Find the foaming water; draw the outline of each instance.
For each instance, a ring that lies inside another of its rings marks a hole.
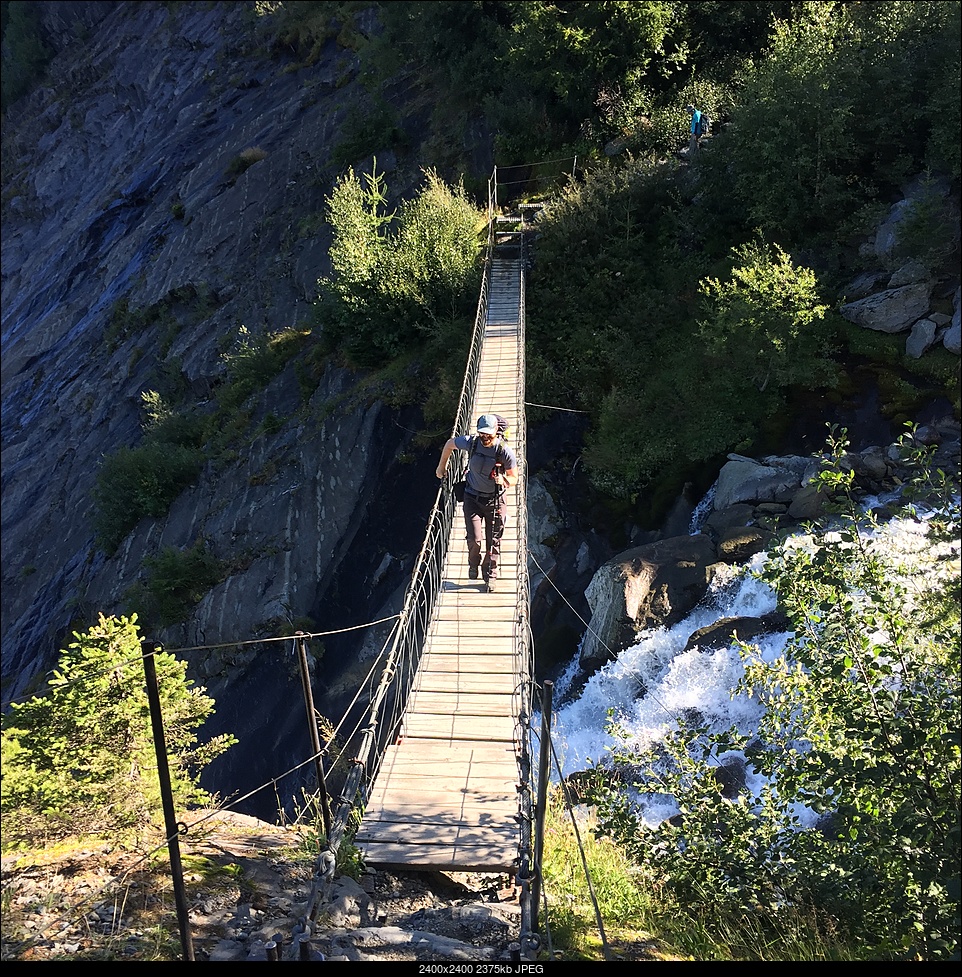
[[[670,628],[652,629],[591,677],[577,697],[564,701],[578,675],[575,661],[556,683],[560,705],[555,713],[552,740],[561,775],[565,777],[603,761],[610,750],[623,746],[644,750],[655,747],[677,728],[679,719],[695,719],[716,733],[734,726],[747,734],[756,728],[764,707],[744,694],[733,699],[731,693],[744,672],[737,646],[701,649],[685,647],[694,632],[724,617],[761,617],[777,608],[774,591],[751,573],[763,566],[768,554],[759,554],[742,571],[733,569],[714,581],[703,603],[682,622]],[[959,542],[935,545],[927,537],[926,516],[893,519],[868,535],[869,545],[884,553],[893,573],[909,575],[958,572]],[[637,798],[641,815],[653,825],[678,812],[672,797],[647,795]],[[762,658],[771,663],[784,652],[789,633],[761,635],[752,641]],[[624,743],[606,731],[610,716],[627,738]],[[760,779],[748,768],[747,788],[753,792],[761,787]],[[810,537],[798,533],[788,545],[810,546]],[[812,824],[815,818],[799,810],[802,825]]]
[[[558,709],[552,737],[563,777],[602,761],[609,749],[617,744],[606,730],[609,713],[628,738],[627,745],[643,750],[656,745],[677,726],[678,717],[697,714],[702,721],[718,732],[736,723],[743,727],[757,721],[760,709],[743,697],[736,704],[729,694],[743,672],[737,649],[684,649],[692,633],[726,616],[761,616],[775,609],[774,591],[749,573],[732,571],[714,580],[705,601],[683,621],[673,627],[653,629],[592,676],[577,699]],[[654,797],[647,802],[652,820],[660,820],[674,812],[670,799]],[[772,659],[784,648],[785,634],[762,639],[765,656]],[[575,664],[556,683],[562,699],[576,675]],[[756,569],[762,564],[760,555],[745,570]]]

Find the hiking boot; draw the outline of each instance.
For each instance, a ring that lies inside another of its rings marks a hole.
[[[469,579],[473,580],[478,579],[479,573],[479,568],[475,566],[470,566],[468,572]]]

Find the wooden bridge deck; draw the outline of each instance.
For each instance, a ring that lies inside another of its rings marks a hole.
[[[486,593],[482,580],[469,581],[463,519],[458,506],[451,529],[443,582],[398,740],[384,754],[355,843],[369,865],[394,869],[505,872],[516,869],[520,838],[518,753],[524,676],[519,655],[518,586],[519,545],[516,512],[524,503],[521,484],[508,491],[508,520],[503,540],[496,593]],[[496,411],[514,423],[520,412],[518,377],[523,365],[520,313],[521,259],[493,259],[485,329],[473,416]]]

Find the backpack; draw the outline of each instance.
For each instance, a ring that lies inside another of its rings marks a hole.
[[[499,414],[493,414],[497,419],[497,432],[496,437],[504,441],[508,441],[510,438],[510,428],[507,420]]]

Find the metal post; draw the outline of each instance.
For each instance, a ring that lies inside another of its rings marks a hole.
[[[321,750],[310,679],[306,649],[307,636],[299,630],[296,634],[302,684],[315,763],[317,781],[320,796],[325,837],[330,844],[331,838],[331,811],[321,756]]]
[[[176,821],[157,678],[154,657],[155,652],[163,651],[163,645],[142,638],[141,646],[154,743],[157,762],[174,893],[184,959],[193,962],[194,958],[179,846],[180,825]]]
[[[538,915],[541,896],[542,874],[542,860],[550,747],[550,731],[553,694],[553,682],[547,681],[543,685],[542,704],[542,714],[537,793],[535,812],[534,867],[532,882],[532,930],[538,930]]]

